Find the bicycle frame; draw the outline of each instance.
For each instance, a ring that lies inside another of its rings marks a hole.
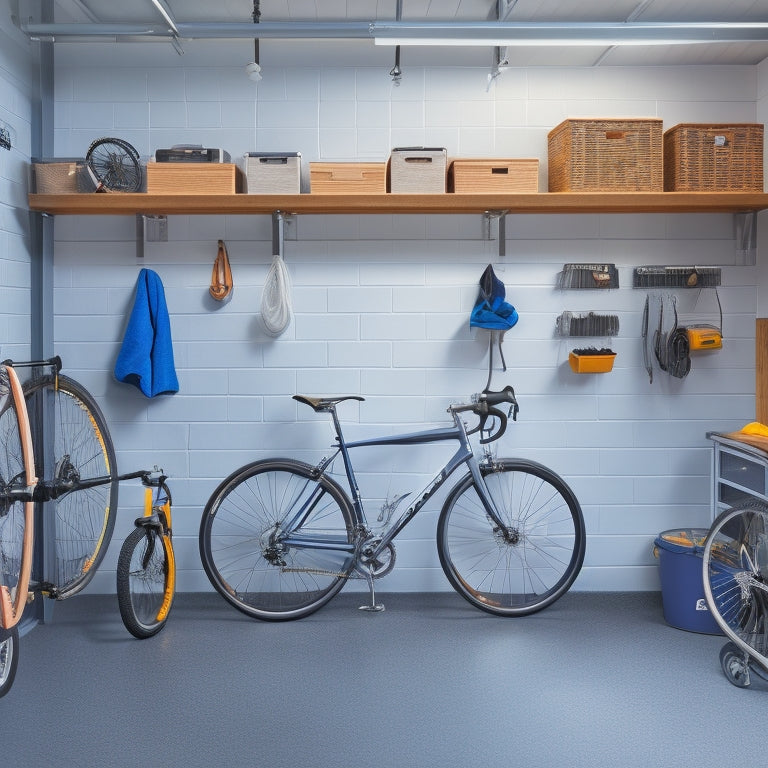
[[[467,429],[457,410],[450,409],[454,422],[454,427],[432,429],[398,435],[382,436],[349,442],[345,442],[335,407],[329,408],[336,436],[336,446],[332,455],[323,459],[315,468],[317,476],[321,476],[340,454],[342,459],[351,495],[356,527],[360,532],[369,533],[368,522],[350,454],[351,449],[390,445],[397,446],[414,445],[454,440],[460,443],[455,453],[418,495],[416,499],[395,522],[388,526],[370,552],[366,552],[366,557],[372,560],[383,552],[461,464],[467,464],[483,507],[495,525],[504,530],[505,526],[484,481],[481,469],[467,435]],[[323,490],[318,485],[318,490],[305,502],[283,529],[289,532],[280,540],[285,544],[309,548],[341,550],[353,553],[358,543],[340,542],[318,537],[312,539],[291,534],[308,518]],[[490,455],[486,448],[483,461],[492,462]]]

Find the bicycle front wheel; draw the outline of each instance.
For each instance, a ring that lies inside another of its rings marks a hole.
[[[117,564],[117,591],[119,610],[126,629],[137,638],[144,639],[155,635],[164,627],[171,609],[175,591],[175,563],[170,539],[151,527],[139,526],[132,531],[122,545]]]
[[[768,506],[756,501],[726,510],[720,514],[711,527],[704,544],[703,561],[703,583],[706,601],[717,623],[740,651],[757,660],[764,670],[768,668]]]
[[[32,565],[34,526],[32,491],[36,480],[34,476],[34,462],[29,424],[22,388],[12,367],[0,366],[0,627],[7,629],[17,624],[20,619],[27,601],[27,592]]]
[[[113,531],[117,507],[118,485],[115,452],[105,418],[92,396],[77,382],[64,375],[39,377],[24,387],[30,417],[35,424],[42,424],[47,407],[53,428],[52,454],[46,459],[52,463],[48,471],[43,471],[47,447],[42,436],[34,435],[38,476],[45,478],[52,497],[48,503],[54,522],[54,562],[46,569],[45,580],[50,583],[52,596],[62,599],[81,591],[91,579],[105,554]],[[103,477],[104,482],[88,488],[80,487],[83,481]]]
[[[18,627],[16,626],[9,629],[0,628],[0,699],[12,688],[15,677],[18,664],[18,652],[19,642]]]
[[[302,618],[318,609],[340,591],[349,575],[354,563],[354,516],[348,497],[331,478],[316,477],[312,466],[294,460],[266,460],[242,467],[222,482],[208,501],[202,517],[199,540],[201,560],[212,585],[234,607],[252,617],[267,620],[282,620]]]
[[[581,569],[585,552],[585,527],[579,503],[570,488],[557,474],[535,462],[505,459],[494,463],[492,468],[482,470],[486,485],[504,525],[499,527],[486,512],[471,475],[467,474],[449,493],[438,521],[437,548],[443,570],[454,589],[474,606],[490,613],[505,616],[527,615],[551,605],[569,589]]]

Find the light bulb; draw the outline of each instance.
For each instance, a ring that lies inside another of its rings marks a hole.
[[[262,79],[261,68],[259,64],[255,62],[251,62],[245,67],[245,71],[248,78],[256,83]]]

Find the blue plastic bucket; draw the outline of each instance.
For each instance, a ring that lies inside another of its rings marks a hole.
[[[663,610],[664,617],[667,623],[676,628],[706,634],[723,634],[708,608],[704,594],[702,573],[703,563],[702,557],[704,541],[708,533],[707,529],[689,529],[668,530],[660,534],[654,541],[655,551],[659,560]]]

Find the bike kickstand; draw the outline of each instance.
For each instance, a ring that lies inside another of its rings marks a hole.
[[[363,570],[363,574],[365,577],[369,587],[371,600],[370,605],[364,605],[359,607],[359,610],[371,612],[381,612],[385,610],[385,606],[379,602],[377,605],[375,598],[375,592],[373,574],[368,570]]]

